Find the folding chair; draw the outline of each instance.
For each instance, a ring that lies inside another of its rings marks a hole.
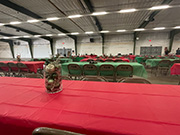
[[[98,75],[98,70],[96,66],[91,64],[85,64],[83,67],[83,74],[84,76],[91,75]]]
[[[19,76],[19,72],[20,72],[18,67],[17,64],[10,62],[6,64],[9,66],[10,72],[10,76],[15,76],[13,77]],[[12,73],[12,74],[11,75],[11,73]]]
[[[104,64],[100,66],[99,69],[99,76],[102,76],[106,78],[107,79],[113,79],[111,80],[115,81],[115,67],[112,65],[108,64]]]
[[[69,64],[68,67],[69,76],[72,80],[74,76],[75,80],[78,79],[80,79],[82,77],[83,73],[81,67],[77,64]]]
[[[128,77],[133,77],[133,67],[130,65],[118,65],[116,68],[116,81],[117,79],[117,78]]]
[[[118,82],[123,83],[141,83],[146,84],[150,84],[152,83],[147,80],[143,78],[132,78],[126,77],[128,78],[123,78],[118,81]]]

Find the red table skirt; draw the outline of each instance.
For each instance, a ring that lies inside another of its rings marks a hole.
[[[180,63],[175,63],[171,68],[171,75],[180,75]]]
[[[24,64],[29,68],[30,72],[38,73],[37,72],[37,70],[38,68],[43,69],[43,66],[45,62],[43,61],[22,61],[20,62]],[[0,62],[7,63],[9,62],[17,64],[19,62],[15,61],[0,61]],[[4,68],[2,69],[7,71],[9,69]]]
[[[63,91],[55,94],[48,94],[45,92],[44,81],[43,79],[17,78],[0,77],[0,135],[31,135],[33,130],[38,127],[48,127],[71,131],[89,135],[180,135],[180,86],[176,85],[164,85],[142,84],[135,84],[100,82],[72,81],[65,80],[62,82],[63,86]]]
[[[81,62],[85,62],[90,59],[93,59],[91,58],[85,58],[80,61]],[[129,62],[129,59],[123,58],[120,59],[127,62]],[[93,58],[94,61],[98,60],[96,59],[98,58]],[[115,61],[117,59],[114,58],[111,60]],[[103,61],[105,61],[107,60],[102,58]]]

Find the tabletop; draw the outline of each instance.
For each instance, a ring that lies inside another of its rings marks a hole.
[[[145,65],[152,67],[156,67],[160,61],[164,60],[168,60],[173,61],[177,59],[147,59],[145,63],[147,64]]]
[[[0,133],[3,135],[10,135],[14,134],[21,135],[31,135],[34,128],[41,127],[48,127],[71,131],[89,135],[164,135],[180,135],[180,86],[176,85],[165,85],[143,84],[131,84],[121,83],[99,82],[73,81],[65,80],[62,82],[63,86],[63,91],[55,94],[49,94],[45,92],[44,79],[20,78],[0,77]]]
[[[142,77],[147,78],[147,73],[143,65],[136,62],[98,62],[97,64],[93,64],[95,65],[99,68],[101,65],[106,64],[110,64],[114,66],[115,68],[119,65],[129,65],[133,66],[133,75],[139,76]],[[66,67],[70,64],[77,64],[81,67],[83,67],[83,65],[88,64],[90,63],[88,62],[70,62],[68,63],[63,63],[62,66],[62,75],[68,75],[68,67]]]

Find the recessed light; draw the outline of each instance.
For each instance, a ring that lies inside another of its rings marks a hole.
[[[144,31],[146,29],[142,28],[138,28],[138,29],[133,30],[135,31]]]
[[[10,38],[14,38],[15,39],[21,37],[19,36],[14,36]]]
[[[127,30],[117,30],[117,32],[125,32]]]
[[[137,11],[137,10],[133,8],[134,9],[125,9],[118,11],[121,13],[128,13]]]
[[[95,12],[91,14],[95,16],[98,15],[104,15],[108,13],[106,12]]]
[[[65,36],[67,34],[61,33],[59,34],[57,35],[59,36]]]
[[[110,31],[100,31],[100,33],[108,33]]]
[[[26,38],[30,38],[30,36],[26,35],[22,37]]]
[[[40,37],[42,35],[34,35],[34,37]]]
[[[4,39],[10,39],[10,37],[1,37]]]
[[[180,26],[176,26],[176,27],[173,28],[175,29],[180,29]]]
[[[80,33],[76,32],[72,32],[74,33],[71,33],[71,35],[78,35]]]
[[[46,36],[54,36],[51,34],[46,34]]]

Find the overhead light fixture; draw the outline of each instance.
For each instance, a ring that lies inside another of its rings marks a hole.
[[[51,34],[46,34],[46,36],[54,36]]]
[[[157,28],[153,28],[153,30],[164,30],[166,28],[164,27],[155,27]]]
[[[180,26],[176,26],[176,27],[173,28],[175,29],[180,29]]]
[[[133,30],[135,31],[144,31],[146,29],[142,28],[138,28],[138,29]]]
[[[34,35],[34,37],[37,37],[35,38],[42,36],[40,35]]]
[[[166,9],[170,7],[169,5],[164,5],[160,6],[155,6],[150,8],[150,10],[157,10]]]
[[[87,32],[84,33],[86,34],[93,34],[95,32],[91,31],[87,31]]]
[[[20,24],[23,22],[16,21],[15,22],[11,22],[9,23],[13,25]]]
[[[106,12],[95,12],[91,14],[95,16],[100,15],[104,15],[108,13]]]
[[[53,17],[52,18],[48,18],[45,20],[51,21],[57,20],[61,19],[57,17]]]
[[[83,16],[79,14],[77,15],[71,15],[67,17],[69,18],[78,18]]]
[[[122,29],[124,30],[117,30],[117,32],[125,32],[127,30]]]
[[[0,26],[4,26],[6,24],[0,23]]]
[[[26,38],[30,38],[30,36],[26,35],[22,37]]]
[[[20,37],[21,36],[12,36],[14,37],[10,37],[16,39]]]
[[[41,20],[27,20],[28,23],[32,23],[39,22]]]
[[[110,31],[100,31],[100,33],[108,33]]]
[[[78,35],[80,33],[76,32],[72,32],[74,33],[71,33],[71,35]]]
[[[4,39],[10,39],[10,37],[1,37]]]
[[[137,11],[137,10],[133,8],[134,9],[124,9],[119,11],[119,13],[128,13]]]
[[[59,36],[65,36],[67,34],[61,33],[59,34],[57,35]]]

